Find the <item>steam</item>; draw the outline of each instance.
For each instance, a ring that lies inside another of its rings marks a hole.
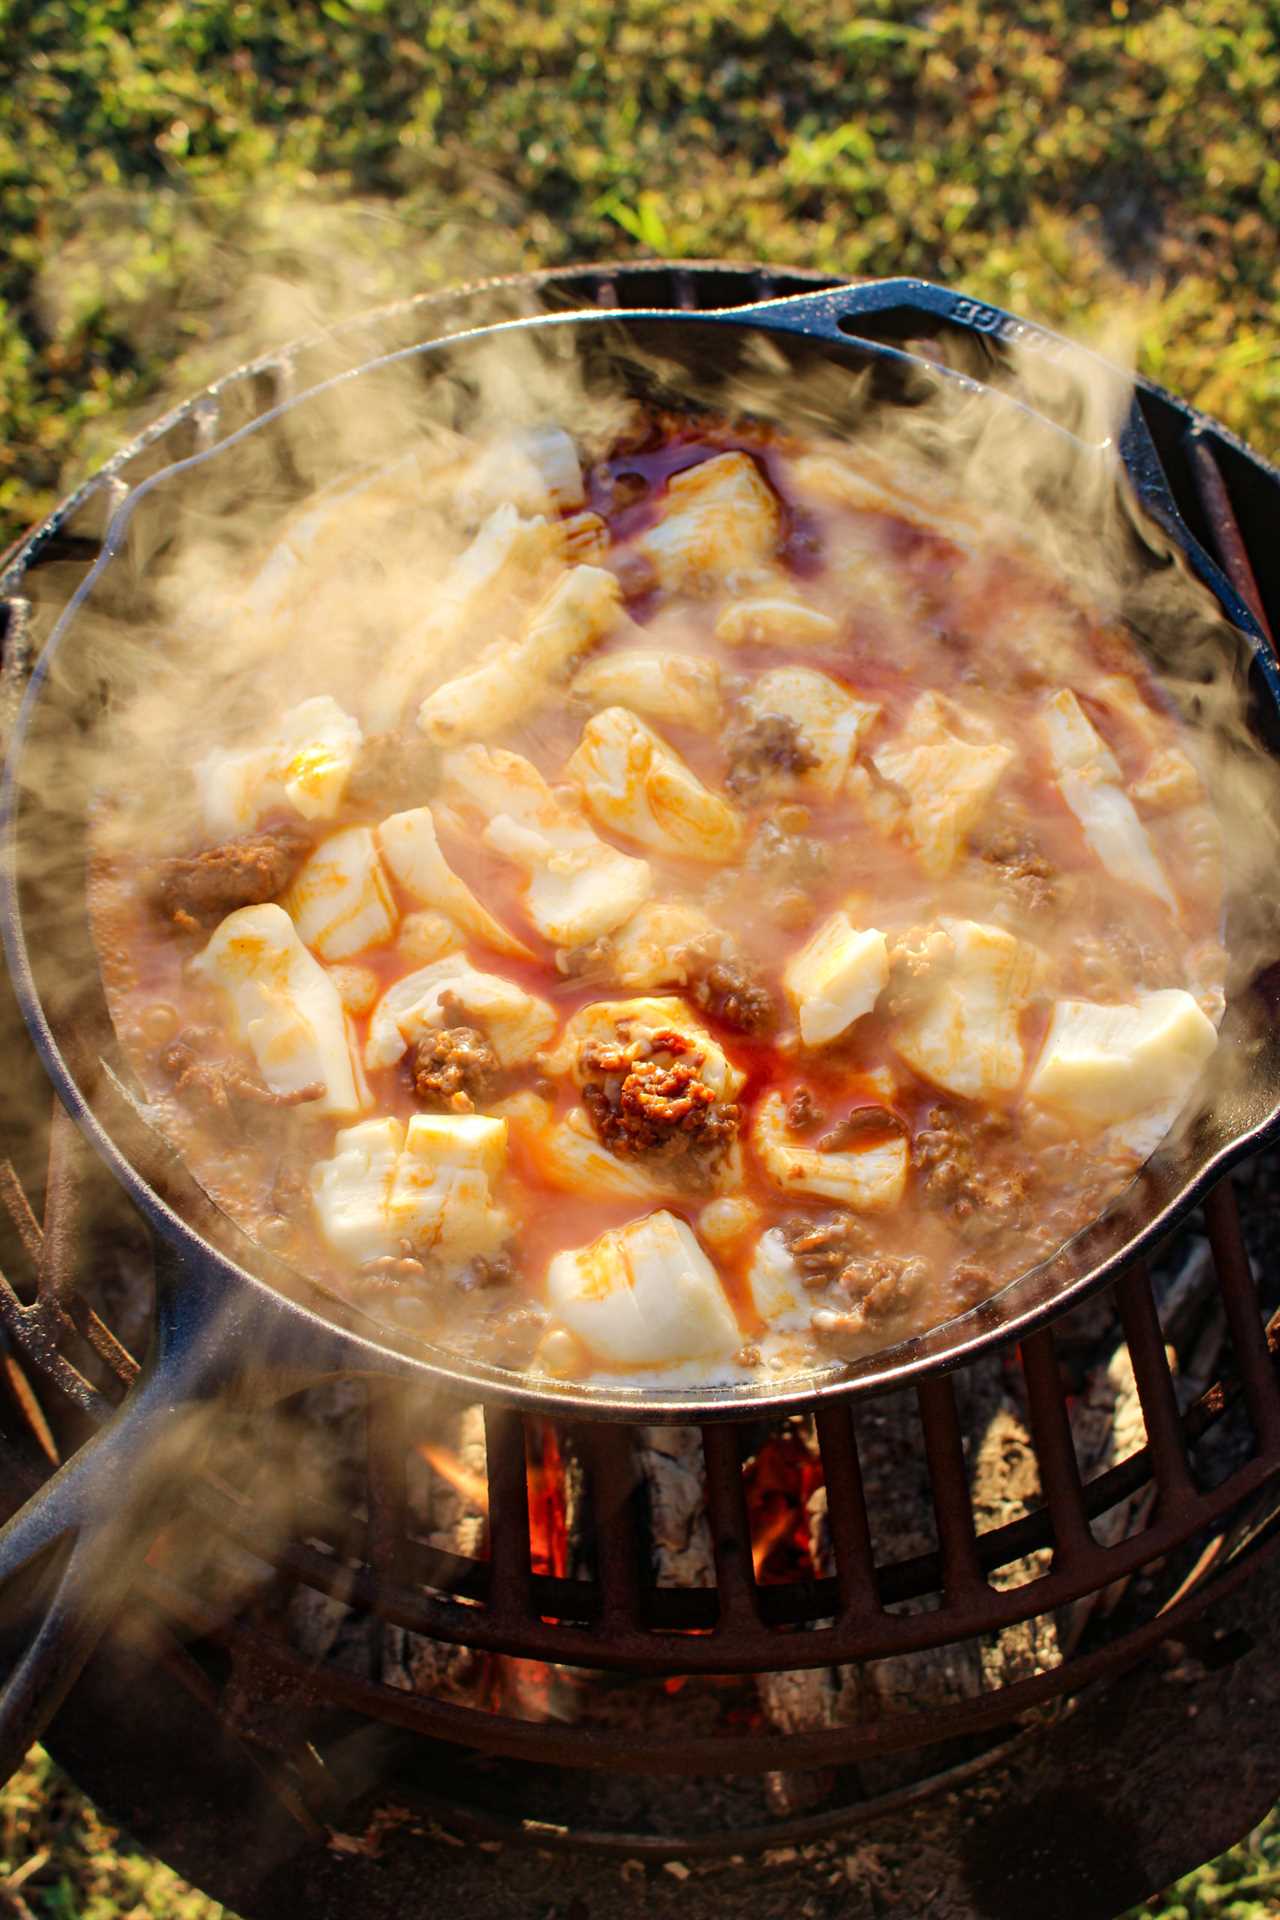
[[[418,701],[491,641],[514,636],[541,582],[539,571],[476,600],[449,597],[487,515],[499,507],[521,434],[567,426],[589,468],[635,421],[637,391],[676,408],[750,415],[810,440],[847,448],[960,548],[975,555],[993,538],[1063,581],[1079,613],[1035,633],[1038,660],[1052,666],[1055,644],[1069,685],[1083,619],[1129,625],[1158,666],[1161,688],[1190,726],[1219,821],[1225,886],[1233,989],[1280,952],[1275,873],[1280,870],[1280,780],[1253,736],[1239,642],[1171,539],[1136,507],[1121,479],[1117,446],[1131,397],[1131,380],[1115,363],[1085,355],[1053,363],[1017,348],[1004,395],[942,376],[924,359],[903,360],[888,371],[730,328],[692,355],[670,350],[661,327],[625,336],[598,317],[588,329],[504,330],[436,353],[402,347],[352,373],[350,339],[320,335],[303,355],[299,389],[265,424],[241,430],[228,409],[212,452],[151,482],[118,532],[118,551],[79,609],[56,674],[68,723],[28,761],[23,811],[30,928],[60,1003],[73,1010],[96,993],[97,959],[91,941],[66,937],[83,883],[83,845],[66,825],[93,801],[99,846],[167,853],[200,841],[189,768],[211,748],[253,742],[269,720],[314,694],[329,693],[371,732],[411,724]],[[268,333],[315,300],[275,285],[258,307]],[[1016,676],[1025,641],[1015,614],[990,643],[1001,672]],[[1033,408],[1050,404],[1071,431],[1045,425]],[[515,510],[536,521],[540,503],[530,498]]]

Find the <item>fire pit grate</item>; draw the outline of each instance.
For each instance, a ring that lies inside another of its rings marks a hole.
[[[325,1789],[304,1739],[278,1731],[291,1713],[349,1713],[484,1755],[642,1776],[848,1767],[857,1760],[936,1746],[941,1765],[871,1804],[944,1788],[994,1752],[987,1738],[957,1760],[956,1747],[1136,1663],[1245,1581],[1275,1546],[1280,1463],[1279,1315],[1264,1325],[1230,1178],[1205,1200],[1203,1224],[1231,1363],[1182,1404],[1152,1272],[1134,1265],[1109,1290],[1141,1411],[1138,1444],[1094,1474],[1082,1473],[1060,1328],[1041,1330],[1008,1355],[1033,1447],[1040,1495],[1013,1518],[982,1528],[966,1448],[964,1367],[911,1390],[927,1463],[933,1542],[912,1553],[880,1552],[863,1482],[863,1408],[820,1404],[809,1429],[814,1478],[825,1491],[825,1548],[798,1577],[769,1579],[744,1475],[767,1438],[748,1416],[703,1427],[692,1451],[705,1484],[713,1581],[704,1585],[661,1584],[646,1561],[641,1430],[584,1422],[557,1431],[557,1453],[575,1462],[581,1565],[557,1569],[530,1521],[530,1465],[542,1459],[545,1421],[494,1407],[484,1409],[483,1464],[471,1493],[480,1528],[470,1552],[427,1542],[414,1518],[409,1469],[450,1411],[383,1383],[366,1384],[364,1497],[349,1509],[326,1503],[282,1539],[273,1517],[228,1477],[206,1474],[189,1489],[189,1506],[225,1545],[275,1569],[280,1605],[229,1618],[167,1568],[162,1540],[141,1578],[140,1601],[170,1634],[221,1652],[205,1659],[171,1645],[168,1660],[188,1689],[246,1740],[296,1818],[313,1826]],[[671,1684],[693,1679],[857,1668],[973,1644],[1035,1618],[1089,1606],[1178,1557],[1190,1567],[1170,1592],[1155,1580],[1118,1630],[1069,1636],[1056,1663],[957,1698],[838,1724],[782,1729],[765,1719],[684,1732],[677,1708],[645,1726],[585,1724],[422,1692],[301,1655],[283,1627],[286,1596],[301,1589],[446,1649]],[[459,327],[550,306],[732,305],[834,284],[830,279],[711,265],[556,272],[410,302],[237,372],[152,427],[11,556],[0,589],[6,622],[0,704],[7,715],[53,614],[91,562],[110,513],[142,478],[350,360]],[[139,1368],[96,1290],[81,1230],[101,1185],[72,1124],[55,1108],[44,1172],[16,1144],[0,1192],[12,1229],[12,1272],[25,1260],[35,1283],[25,1296],[0,1274],[5,1387],[45,1468],[108,1414]],[[1250,543],[1265,579],[1255,579],[1233,498],[1247,454],[1219,430],[1147,388],[1141,398],[1163,458],[1189,481],[1180,503],[1265,625],[1271,556]],[[851,1817],[847,1805],[685,1846],[728,1849],[817,1831]],[[1229,1426],[1237,1437],[1206,1478],[1200,1467],[1204,1441]],[[1104,1520],[1123,1503],[1141,1521],[1114,1537]],[[1020,324],[990,312],[991,354]],[[44,1187],[43,1225],[26,1197]]]

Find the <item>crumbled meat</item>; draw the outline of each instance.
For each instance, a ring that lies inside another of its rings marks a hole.
[[[482,1033],[468,1025],[456,1025],[429,1033],[417,1043],[412,1056],[412,1085],[417,1099],[429,1109],[462,1113],[471,1112],[494,1093],[500,1070],[496,1055]]]
[[[736,1103],[721,1101],[699,1075],[706,1056],[684,1035],[664,1030],[645,1040],[586,1043],[579,1056],[584,1103],[604,1147],[619,1155],[645,1155],[672,1164],[693,1184],[704,1184],[738,1134],[741,1113]]]
[[[755,835],[746,857],[747,867],[775,884],[799,888],[819,886],[828,876],[830,868],[830,849],[822,841],[794,830],[780,818],[763,820]]]
[[[287,1093],[270,1089],[240,1061],[207,1057],[205,1049],[218,1038],[210,1029],[188,1028],[159,1054],[159,1064],[174,1080],[174,1092],[220,1116],[229,1116],[234,1102],[248,1102],[262,1107],[283,1108],[296,1106],[321,1098],[325,1090],[322,1082],[312,1083]]]
[[[917,1256],[882,1255],[852,1260],[840,1275],[839,1288],[854,1300],[868,1319],[883,1318],[907,1303],[918,1289],[927,1274],[927,1263]]]
[[[1077,933],[1072,942],[1072,959],[1085,996],[1101,1000],[1122,1002],[1131,999],[1135,989],[1151,990],[1185,984],[1174,947],[1136,928],[1095,915],[1091,924],[1099,931]]]
[[[748,724],[732,731],[727,738],[728,762],[726,786],[738,796],[749,796],[773,773],[800,774],[818,765],[818,757],[803,737],[795,720],[780,714],[765,714]]]
[[[1015,1223],[1026,1212],[1029,1182],[1025,1171],[1002,1162],[1002,1148],[1007,1152],[1012,1138],[1011,1124],[1000,1115],[962,1112],[959,1108],[941,1105],[929,1109],[926,1126],[915,1132],[913,1157],[926,1201],[947,1211],[959,1226],[981,1234]]]
[[[1026,914],[1042,914],[1057,905],[1056,871],[1030,835],[1011,830],[999,834],[981,848],[981,858],[996,871],[996,875],[1010,890],[1017,906]]]
[[[859,1335],[905,1310],[911,1303],[925,1280],[928,1270],[926,1262],[917,1256],[878,1255],[851,1261],[842,1272],[838,1283],[840,1291],[850,1297],[853,1303],[849,1309],[820,1308],[813,1316],[812,1328],[820,1337],[839,1338]]]
[[[793,1133],[802,1134],[823,1123],[826,1117],[825,1111],[817,1106],[809,1089],[804,1085],[796,1090],[786,1110],[787,1125]]]
[[[890,1109],[879,1104],[869,1103],[854,1108],[836,1123],[834,1127],[816,1142],[818,1150],[826,1152],[842,1152],[856,1146],[865,1149],[903,1135],[908,1130],[904,1121]]]
[[[513,1284],[516,1277],[516,1268],[510,1256],[504,1252],[488,1256],[477,1256],[470,1261],[459,1281],[462,1290],[469,1291]]]
[[[546,1329],[547,1315],[544,1309],[529,1301],[524,1300],[503,1309],[485,1324],[484,1350],[497,1364],[512,1367],[527,1367]]]
[[[689,958],[691,996],[699,1007],[728,1026],[748,1034],[763,1034],[777,1023],[777,1006],[769,991],[738,957],[717,958],[691,951]]]
[[[346,805],[361,813],[382,815],[427,803],[439,783],[439,749],[416,729],[375,734],[365,738],[345,786]]]
[[[821,1215],[794,1215],[781,1221],[779,1230],[806,1287],[816,1289],[836,1280],[853,1258],[867,1243],[866,1230],[851,1212],[833,1210]]]
[[[214,925],[234,909],[273,900],[288,886],[312,846],[312,837],[302,826],[287,822],[242,836],[192,855],[172,857],[161,862],[156,875],[155,899],[162,913],[175,924],[190,929]]]
[[[963,1259],[956,1264],[952,1271],[950,1285],[950,1293],[954,1311],[959,1312],[967,1310],[989,1296],[995,1285],[995,1277],[991,1270],[979,1262],[971,1259]]]

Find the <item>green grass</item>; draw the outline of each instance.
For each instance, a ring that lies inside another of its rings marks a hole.
[[[147,417],[249,352],[402,291],[527,265],[649,253],[742,255],[865,275],[924,274],[1092,337],[1129,333],[1141,365],[1274,454],[1280,451],[1280,5],[1277,0],[1198,0],[1194,7],[1129,0],[946,0],[915,6],[868,0],[857,14],[828,0],[629,0],[304,0],[0,0],[0,173],[5,243],[0,252],[0,546]],[[0,1798],[0,1894],[39,1920],[157,1915],[203,1920],[221,1911],[122,1843],[39,1755]],[[1280,1827],[1274,1817],[1247,1842],[1142,1911],[1169,1919],[1279,1914]]]
[[[6,243],[0,268],[0,537],[28,522],[132,424],[247,348],[404,288],[525,264],[643,252],[742,254],[878,276],[905,271],[946,279],[1058,325],[1097,332],[1122,305],[1136,326],[1141,364],[1270,450],[1280,446],[1280,18],[1276,0],[1198,0],[1196,7],[1074,0],[946,0],[918,7],[868,0],[858,15],[827,0],[630,0],[304,0],[0,0],[0,172]]]

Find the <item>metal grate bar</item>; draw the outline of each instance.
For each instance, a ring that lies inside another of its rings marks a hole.
[[[405,1409],[401,1393],[395,1388],[371,1381],[366,1384],[366,1433],[368,1528],[367,1558],[370,1566],[385,1579],[398,1582],[405,1580],[408,1536],[406,1433]]]
[[[846,1404],[820,1403],[815,1416],[827,1495],[827,1513],[834,1558],[842,1624],[880,1613],[881,1604],[852,1411]]]
[[[1158,1501],[1165,1503],[1181,1499],[1195,1491],[1186,1451],[1182,1423],[1145,1262],[1137,1261],[1117,1280],[1115,1294],[1145,1421],[1149,1454],[1154,1470]]]
[[[504,1628],[525,1624],[533,1612],[530,1552],[526,1439],[524,1421],[520,1414],[486,1405],[484,1415],[489,1503],[489,1564],[488,1609],[495,1622]]]
[[[582,1432],[580,1439],[589,1460],[596,1539],[597,1573],[601,1596],[601,1623],[605,1632],[619,1634],[633,1628],[640,1599],[637,1500],[638,1482],[630,1431],[610,1424],[599,1424]]]
[[[1260,1453],[1266,1453],[1280,1446],[1280,1399],[1273,1362],[1260,1315],[1248,1255],[1244,1245],[1232,1183],[1228,1175],[1206,1198],[1204,1205],[1206,1223],[1244,1397]]]
[[[1056,1345],[1051,1329],[1024,1338],[1020,1350],[1027,1393],[1027,1407],[1042,1488],[1053,1529],[1055,1567],[1068,1563],[1074,1565],[1097,1553],[1087,1517],[1075,1447],[1060,1378]]]
[[[719,1616],[717,1631],[751,1628],[760,1624],[757,1590],[753,1576],[750,1527],[742,1474],[741,1427],[724,1423],[701,1428],[706,1471],[707,1492],[714,1551]]]
[[[951,1375],[925,1377],[917,1386],[917,1398],[923,1427],[933,1502],[937,1523],[943,1590],[948,1603],[961,1604],[974,1599],[988,1588],[978,1556],[975,1523],[968,1482],[961,1427]]]

